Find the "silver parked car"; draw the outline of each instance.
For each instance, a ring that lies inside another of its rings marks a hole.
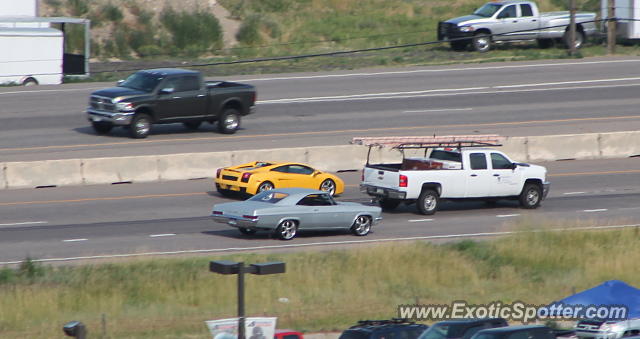
[[[329,193],[317,190],[298,188],[281,188],[262,192],[244,201],[218,204],[213,206],[212,217],[216,222],[224,223],[237,228],[244,234],[253,234],[260,229],[274,232],[280,239],[287,240],[293,239],[299,230],[316,230],[347,229],[352,231],[355,235],[364,236],[370,232],[371,226],[381,221],[381,208],[376,206],[369,206],[352,202],[336,202]]]

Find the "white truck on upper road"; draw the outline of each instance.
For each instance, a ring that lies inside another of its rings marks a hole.
[[[510,199],[519,200],[521,207],[529,209],[537,208],[548,193],[547,169],[541,166],[515,162],[504,153],[486,146],[500,146],[496,142],[497,136],[490,135],[472,139],[456,137],[413,138],[409,137],[387,138],[356,138],[353,142],[370,146],[367,163],[364,168],[360,187],[361,191],[379,201],[382,208],[388,210],[393,209],[401,203],[416,203],[420,214],[431,215],[436,212],[442,199],[479,199],[493,202],[500,199]],[[370,164],[371,147],[387,145],[403,153],[402,163]],[[404,153],[411,150],[424,150],[424,156],[416,157],[406,157]]]
[[[555,39],[562,39],[566,46],[570,46],[570,36],[569,29],[570,17],[568,11],[540,13],[535,2],[529,1],[494,1],[484,4],[472,14],[451,19],[438,23],[438,41],[450,41],[452,50],[465,50],[470,44],[477,52],[485,52],[490,50],[493,43],[499,43],[519,41],[536,40],[541,48],[549,48]],[[595,21],[597,13],[591,12],[577,12],[575,16],[576,27],[575,42],[575,47],[580,48],[585,40],[597,32]]]

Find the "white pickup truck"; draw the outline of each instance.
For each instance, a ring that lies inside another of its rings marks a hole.
[[[536,40],[541,48],[551,47],[554,39],[562,39],[566,45],[570,47],[569,24],[570,20],[569,11],[540,13],[536,4],[531,1],[493,1],[485,4],[479,8],[472,14],[443,21],[438,23],[438,41],[450,41],[452,50],[465,50],[470,43],[475,51],[484,52],[490,50],[492,44],[517,41]],[[578,12],[575,16],[576,26],[575,47],[579,49],[588,36],[594,35],[597,31],[595,23],[597,13],[589,12]]]
[[[498,150],[481,147],[483,143],[458,141],[454,143],[403,143],[392,147],[404,152],[410,149],[418,149],[431,150],[429,156],[421,157],[403,157],[402,163],[380,164],[371,164],[367,161],[364,169],[360,188],[361,192],[369,195],[380,202],[381,207],[388,210],[397,207],[401,202],[410,203],[416,202],[419,212],[426,215],[434,214],[437,210],[441,199],[480,199],[491,201],[502,199],[518,199],[522,207],[529,209],[537,208],[549,191],[546,167],[515,162]]]

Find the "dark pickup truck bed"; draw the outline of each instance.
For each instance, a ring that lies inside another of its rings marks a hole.
[[[255,112],[256,91],[253,85],[223,81],[204,81],[200,72],[181,69],[150,69],[134,73],[115,87],[95,91],[91,95],[87,115],[96,133],[103,134],[110,132],[113,127],[121,126],[129,129],[130,136],[134,138],[144,138],[148,136],[153,124],[183,123],[186,128],[196,130],[202,122],[217,123],[217,131],[227,134],[235,133],[240,127],[241,116]]]

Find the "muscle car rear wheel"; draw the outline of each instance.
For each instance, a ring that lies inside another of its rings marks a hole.
[[[151,126],[151,119],[149,115],[142,113],[140,113],[135,115],[131,124],[130,133],[131,138],[146,138],[150,134]]]
[[[187,129],[194,130],[198,129],[201,124],[201,121],[186,121],[188,122],[184,122],[183,124]]]
[[[276,229],[276,234],[280,239],[285,240],[290,240],[294,238],[297,232],[298,227],[297,223],[293,220],[285,220],[280,223]]]
[[[252,235],[256,233],[257,231],[255,229],[243,228],[239,228],[240,233],[244,234],[245,235]]]
[[[275,188],[274,184],[269,181],[263,181],[259,186],[257,190],[257,193],[259,193],[264,191],[271,190]]]
[[[218,122],[217,127],[219,132],[225,134],[231,134],[235,133],[238,129],[240,125],[240,116],[239,112],[235,109],[231,108],[226,108],[220,116]]]
[[[428,215],[433,215],[437,210],[439,203],[439,195],[435,190],[431,189],[423,189],[419,197],[417,206],[421,214]]]
[[[92,122],[92,126],[95,132],[99,134],[106,134],[110,132],[113,127],[114,126],[110,123],[106,122]]]
[[[519,200],[521,207],[527,209],[534,209],[539,206],[541,201],[542,193],[540,186],[532,183],[527,183],[524,187],[520,195]]]
[[[336,186],[335,182],[331,179],[325,179],[321,184],[319,189],[322,191],[329,193],[332,197],[335,194],[336,190]]]
[[[371,223],[371,218],[368,216],[358,216],[354,222],[351,228],[351,230],[355,235],[359,236],[363,236],[367,235],[370,231],[372,222]]]

